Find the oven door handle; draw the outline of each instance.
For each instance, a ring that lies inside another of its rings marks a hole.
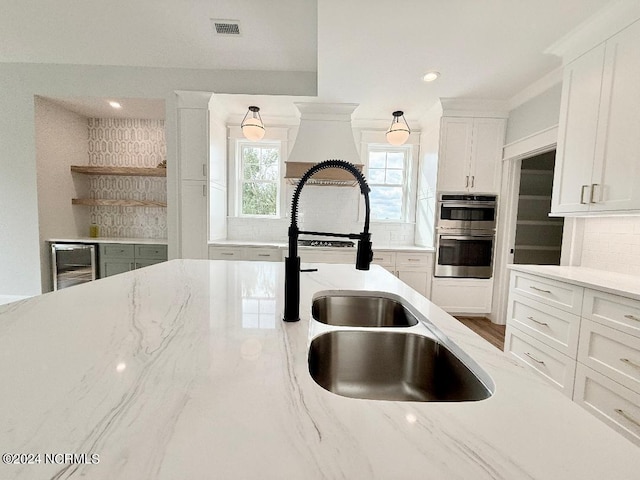
[[[462,235],[456,235],[440,234],[439,237],[440,240],[462,240],[485,239],[489,239],[494,237],[494,234]]]
[[[484,208],[488,206],[496,207],[496,203],[491,201],[483,202],[474,202],[473,204],[456,202],[452,202],[442,201],[441,204],[442,207],[465,208]]]

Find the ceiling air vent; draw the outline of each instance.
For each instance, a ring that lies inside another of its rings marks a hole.
[[[239,21],[235,20],[231,20],[211,19],[214,30],[217,35],[232,35],[239,36],[240,32]]]

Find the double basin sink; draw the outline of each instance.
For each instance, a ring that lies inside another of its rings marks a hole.
[[[481,367],[445,336],[430,322],[401,299],[390,294],[362,292],[321,292],[315,296],[312,305],[312,316],[314,320],[328,326],[337,327],[315,337],[311,342],[308,359],[310,373],[315,382],[326,390],[345,397],[379,400],[428,402],[432,401],[447,402],[476,401],[490,397],[494,389],[492,380]]]

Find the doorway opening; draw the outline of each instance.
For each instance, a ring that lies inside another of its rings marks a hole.
[[[555,150],[521,160],[515,235],[512,250],[511,264],[559,265],[560,263],[564,218],[560,217],[550,217],[554,166],[555,162]]]

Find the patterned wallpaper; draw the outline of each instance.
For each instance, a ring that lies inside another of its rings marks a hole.
[[[88,123],[88,143],[89,165],[96,166],[141,167],[155,167],[166,158],[166,149],[164,120],[134,119],[109,119],[89,118]],[[90,208],[92,222],[99,226],[101,237],[157,238],[162,239],[167,237],[166,207],[133,207],[95,206]],[[92,198],[150,200],[167,203],[166,178],[157,177],[97,176],[92,176],[90,182]]]

